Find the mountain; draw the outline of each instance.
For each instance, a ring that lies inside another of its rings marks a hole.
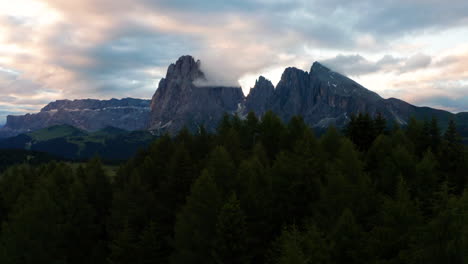
[[[332,70],[318,62],[314,62],[309,72],[292,67],[285,69],[276,87],[267,79],[260,76],[246,98],[240,87],[206,86],[209,81],[203,72],[201,62],[190,56],[183,56],[169,66],[165,78],[162,78],[151,100],[144,100],[127,98],[120,100],[115,99],[104,101],[88,99],[84,100],[62,100],[50,103],[38,113],[21,116],[9,116],[5,127],[0,129],[0,137],[11,136],[34,131],[56,125],[71,125],[86,133],[100,130],[102,134],[105,128],[124,130],[119,132],[142,130],[148,130],[155,134],[167,133],[176,134],[183,126],[195,132],[202,124],[208,131],[214,131],[225,113],[246,116],[251,110],[260,117],[267,111],[272,110],[286,122],[295,115],[300,115],[311,126],[320,130],[331,125],[342,127],[350,120],[351,115],[359,113],[381,114],[391,123],[396,122],[404,126],[412,116],[418,119],[429,119],[434,116],[438,118],[442,128],[446,127],[450,119],[456,120],[461,134],[468,138],[468,113],[453,114],[449,112],[426,107],[418,107],[395,98],[385,99],[345,76]]]
[[[263,77],[259,78],[246,100],[246,110],[255,112],[259,117],[268,110],[275,112],[286,122],[292,117],[296,115],[302,116],[306,123],[316,128],[323,128],[333,125],[342,127],[349,121],[352,114],[367,113],[374,116],[380,113],[390,122],[396,122],[404,126],[412,116],[418,119],[429,119],[434,116],[438,118],[442,128],[446,127],[450,119],[456,120],[462,133],[468,137],[468,113],[454,114],[446,111],[425,107],[418,107],[398,99],[393,98],[385,99],[342,74],[333,71],[316,61],[312,66],[309,73],[296,68],[287,68],[283,73],[281,79],[276,88],[272,89],[271,83]]]
[[[237,111],[244,101],[244,97],[241,87],[235,87],[203,86],[198,86],[194,83],[206,81],[206,77],[200,69],[201,65],[200,61],[195,61],[193,57],[189,56],[183,56],[177,60],[175,64],[170,64],[165,78],[161,79],[159,86],[152,99],[150,121],[148,127],[150,130],[158,132],[168,132],[174,134],[182,128],[186,127],[193,131],[197,129],[199,125],[203,125],[209,130],[214,130],[218,122],[226,112],[231,113]]]
[[[275,92],[275,88],[271,82],[261,75],[256,82],[254,87],[250,91],[246,99],[245,104],[245,108],[247,112],[253,111],[258,115],[263,115],[268,109],[268,103],[271,99]]]
[[[159,132],[175,133],[185,126],[194,131],[199,125],[203,125],[209,130],[213,131],[224,113],[237,114],[244,116],[251,111],[261,117],[269,109],[279,115],[286,123],[292,116],[301,115],[307,123],[315,128],[322,129],[332,125],[343,127],[350,119],[351,115],[359,113],[368,113],[373,116],[380,113],[391,123],[396,122],[404,126],[412,116],[418,119],[429,119],[433,116],[438,118],[443,129],[450,119],[455,119],[459,125],[460,130],[468,136],[468,126],[467,113],[453,114],[449,112],[425,107],[417,107],[398,99],[393,98],[385,99],[349,78],[332,70],[318,62],[314,62],[309,72],[292,67],[285,69],[279,82],[276,87],[268,80],[261,75],[246,98],[239,87],[201,87],[196,84],[208,81],[201,69],[201,63],[190,56],[181,56],[176,63],[169,66],[166,77],[161,80],[151,102],[151,115],[148,129]]]
[[[269,91],[268,99],[261,104],[254,107],[247,107],[248,110],[260,115],[267,110],[271,110],[276,113],[285,121],[296,115],[302,116],[307,123],[314,127],[325,127],[330,125],[343,126],[348,120],[352,113],[367,112],[373,115],[379,112],[383,113],[390,120],[398,119],[398,117],[392,115],[382,105],[383,98],[348,78],[338,73],[332,71],[316,61],[312,67],[309,73],[296,68],[287,68],[282,75],[281,79],[276,88],[271,95],[271,88]],[[255,105],[256,98],[248,96],[246,103],[247,106]],[[256,85],[251,91],[251,93],[258,93],[256,89],[266,89]]]
[[[0,140],[0,149],[20,149],[48,153],[55,156],[75,160],[88,159],[97,155],[105,160],[122,160],[127,159],[134,155],[139,149],[145,147],[156,138],[147,131],[128,131],[117,128],[107,127],[101,130],[93,132],[88,132],[69,125],[57,125],[54,126]]]
[[[50,103],[46,106],[38,113],[19,116],[8,116],[6,124],[0,131],[0,137],[14,136],[23,133],[45,128],[56,125],[70,125],[83,130],[90,131],[96,131],[109,126],[131,131],[144,129],[148,121],[150,110],[150,101],[140,99],[126,98],[120,100],[116,99],[106,100],[85,99],[83,100],[61,100]]]

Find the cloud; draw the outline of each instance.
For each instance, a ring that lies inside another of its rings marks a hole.
[[[43,101],[67,98],[151,97],[160,78],[164,77],[167,66],[183,54],[191,54],[202,61],[202,66],[211,84],[237,86],[242,78],[267,72],[278,72],[286,66],[309,67],[314,60],[318,60],[338,71],[352,76],[393,75],[386,85],[401,89],[396,80],[415,73],[414,85],[439,84],[455,79],[464,80],[467,67],[460,56],[464,51],[442,55],[432,49],[415,49],[416,46],[433,47],[441,39],[438,34],[454,29],[465,28],[468,16],[468,1],[454,0],[447,4],[437,0],[384,0],[379,2],[368,0],[347,1],[343,0],[248,0],[230,1],[208,0],[79,0],[16,0],[0,4],[0,102],[14,107],[8,98],[18,98],[13,104],[28,106],[20,110],[39,109]],[[466,43],[468,39],[459,34],[450,33],[455,45]],[[414,46],[409,53],[402,50],[401,45]],[[435,74],[444,73],[445,80],[435,80]],[[445,44],[441,49],[451,50],[450,44]],[[452,94],[456,89],[446,88]]]
[[[357,76],[381,72],[391,72],[406,73],[426,68],[431,64],[432,59],[430,56],[419,53],[406,58],[395,57],[391,55],[384,55],[381,59],[374,61],[369,60],[359,54],[353,55],[346,55],[340,54],[333,58],[326,59],[320,61],[325,65],[338,72],[351,76]]]
[[[431,63],[432,59],[430,56],[422,54],[417,54],[407,59],[402,69],[401,70],[402,72],[406,72],[415,70],[428,67]]]
[[[447,96],[433,96],[431,97],[423,98],[419,99],[414,103],[416,103],[420,105],[431,106],[437,106],[438,108],[453,112],[467,112],[468,110],[468,96],[464,96],[456,98],[452,98]]]
[[[339,0],[313,0],[308,3],[309,10],[317,10],[317,13],[329,14],[341,10],[346,10],[348,17],[353,17],[352,22],[353,28],[357,31],[370,33],[385,39],[398,37],[404,34],[415,33],[430,30],[443,30],[451,27],[464,26],[468,17],[468,2],[463,0],[453,0],[449,3],[437,0],[384,0],[380,1],[366,0],[357,0],[353,1]]]
[[[378,64],[373,62],[369,61],[360,55],[348,55],[348,56],[340,54],[333,58],[320,61],[325,65],[330,68],[346,75],[360,75],[375,72],[379,70]]]

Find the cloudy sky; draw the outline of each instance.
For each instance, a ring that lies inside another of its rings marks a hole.
[[[215,0],[0,0],[0,123],[4,122],[5,115],[37,111],[48,102],[57,99],[100,98],[104,99],[128,97],[151,98],[168,65],[182,55],[189,54],[200,60],[210,79],[219,84],[241,85],[246,94],[260,73],[277,83],[285,66],[294,66],[308,71],[314,61],[319,61],[338,71],[347,75],[384,97],[398,97],[414,104],[442,108],[455,112],[468,110],[468,0],[452,0],[448,3],[440,0],[240,0],[233,1]]]

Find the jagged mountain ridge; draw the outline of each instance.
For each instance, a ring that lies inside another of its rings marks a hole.
[[[168,67],[166,77],[162,79],[151,101],[127,98],[120,100],[115,99],[104,101],[88,99],[84,100],[62,100],[50,103],[38,113],[21,116],[9,116],[5,127],[0,130],[0,134],[15,135],[55,125],[68,124],[87,131],[95,131],[109,126],[129,130],[150,130],[158,134],[167,132],[173,135],[185,126],[194,132],[201,124],[213,132],[224,113],[245,115],[251,110],[261,117],[266,111],[271,110],[280,116],[285,122],[293,116],[300,115],[311,127],[324,128],[330,125],[341,127],[347,123],[351,115],[359,113],[382,114],[389,120],[405,125],[411,116],[421,119],[438,117],[443,128],[452,117],[457,121],[462,132],[468,134],[468,113],[453,114],[449,112],[425,107],[417,107],[396,98],[385,99],[342,74],[335,72],[316,61],[308,72],[293,67],[285,69],[280,81],[275,87],[269,80],[260,76],[246,98],[240,87],[200,86],[199,83],[206,83],[207,78],[201,69],[201,63],[190,56],[183,56]]]
[[[332,124],[339,126],[345,125],[352,113],[365,112],[372,114],[379,112],[384,114],[391,119],[396,119],[382,105],[383,98],[348,78],[331,70],[316,61],[311,68],[309,73],[296,68],[287,68],[284,72],[276,88],[264,105],[258,108],[254,107],[250,107],[252,98],[247,97],[247,110],[260,114],[267,110],[271,110],[279,115],[283,120],[287,121],[293,116],[298,115],[302,116],[307,123],[315,127],[325,127]],[[250,91],[258,94],[257,90],[262,88],[256,86]]]
[[[312,65],[310,72],[291,67],[286,69],[276,87],[264,77],[260,76],[248,96],[244,97],[241,89],[237,87],[198,87],[194,84],[199,79],[207,79],[200,68],[201,63],[190,56],[183,56],[174,64],[169,67],[166,78],[162,79],[152,101],[152,112],[148,128],[173,133],[185,126],[193,130],[199,125],[203,125],[210,130],[214,129],[224,113],[239,114],[244,117],[251,110],[261,117],[266,111],[271,110],[280,116],[286,123],[293,116],[298,115],[302,116],[306,122],[313,127],[322,128],[332,125],[342,127],[349,121],[352,114],[365,113],[372,115],[379,113],[391,122],[396,122],[402,125],[406,125],[411,116],[421,119],[427,119],[436,115],[444,128],[450,119],[454,119],[458,122],[462,132],[468,129],[467,113],[461,113],[456,115],[446,111],[424,107],[417,107],[401,100],[393,98],[385,99],[342,74],[335,72],[318,62]]]

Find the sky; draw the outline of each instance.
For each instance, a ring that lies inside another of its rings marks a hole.
[[[308,71],[314,61],[319,61],[332,69],[348,76],[385,98],[396,97],[419,106],[429,106],[455,112],[468,111],[468,1],[464,0],[389,0],[240,0],[233,1],[206,0],[0,0],[0,123],[4,123],[6,115],[39,111],[47,103],[54,100],[91,98],[104,99],[129,97],[150,98],[157,88],[159,80],[164,77],[168,66],[183,55],[191,55],[202,61],[202,69],[213,84],[241,86],[246,95],[260,74],[277,84],[285,67],[293,66]]]

